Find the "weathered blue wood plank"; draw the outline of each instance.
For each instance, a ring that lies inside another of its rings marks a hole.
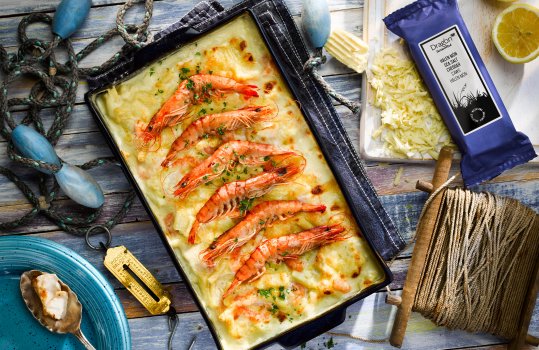
[[[408,330],[402,350],[431,350],[493,345],[503,343],[503,341],[493,336],[484,334],[472,334],[462,331],[453,331],[437,327],[417,313],[413,313],[408,324]],[[396,308],[385,303],[385,293],[377,293],[349,307],[345,322],[332,331],[351,334],[368,339],[383,339],[389,336],[395,314]],[[166,317],[160,316],[156,317],[135,319],[129,321],[133,339],[133,348],[139,350],[165,348],[168,326]],[[180,327],[182,331],[174,338],[174,347],[180,349],[186,349],[196,334],[197,338],[195,349],[214,349],[215,345],[203,320],[198,313],[180,314]],[[382,344],[371,344],[344,337],[325,334],[306,343],[306,349],[326,349],[329,339],[332,338],[336,350],[365,349],[389,350],[394,349],[387,342]],[[530,328],[535,333],[539,333],[539,323],[535,316]],[[278,346],[271,346],[271,350],[282,349]]]
[[[0,16],[10,16],[22,13],[43,12],[50,12],[54,11],[60,0],[42,0],[38,1],[32,0],[3,0],[2,5],[2,12]],[[355,8],[363,6],[363,0],[335,0],[331,2],[331,10]],[[155,0],[155,2],[169,2],[187,9],[193,7],[200,0]],[[99,6],[107,5],[122,4],[124,1],[112,0],[93,0],[91,5],[95,8]],[[301,9],[301,2],[297,0],[289,0],[287,2],[292,12],[298,14]],[[220,3],[226,7],[230,6],[238,2],[238,0],[221,0]],[[156,4],[155,6],[160,6],[160,4]]]
[[[112,246],[124,245],[153,273],[160,282],[164,283],[179,282],[180,278],[172,263],[162,242],[151,223],[147,221],[145,222],[135,222],[116,226],[112,231]],[[87,247],[83,237],[77,237],[62,231],[47,232],[35,234],[34,236],[49,239],[61,244],[75,251],[88,261],[101,272],[105,274],[116,289],[121,286],[109,272],[105,268],[103,264],[103,254]],[[98,237],[95,237],[95,242],[98,242]]]
[[[83,25],[72,37],[74,40],[97,37],[115,26],[116,15],[120,5],[110,5],[112,6],[96,7],[92,8],[88,18]],[[198,0],[179,1],[171,0],[155,2],[152,20],[150,26],[150,30],[154,32],[164,29],[177,21],[196,4]],[[361,28],[362,1],[335,0],[337,1],[331,1],[331,8],[335,14],[344,10],[348,16],[354,14],[361,16],[354,20],[348,29],[357,33]],[[22,16],[14,16],[12,17],[0,18],[0,42],[5,46],[12,46],[17,45],[16,37],[15,33]],[[49,40],[52,36],[48,30],[48,26],[37,23],[28,28],[28,37]],[[125,23],[140,23],[144,13],[144,5],[137,5],[128,11],[125,18]],[[287,2],[293,15],[298,16],[301,10],[301,0],[289,0]],[[227,0],[221,2],[226,8],[241,1],[236,0]],[[341,25],[346,25],[346,23],[341,23]],[[51,15],[51,12],[45,11]]]
[[[412,238],[423,205],[427,198],[426,194],[420,192],[382,196],[381,200],[384,207],[396,224],[400,232],[408,241]],[[499,195],[514,198],[531,207],[537,212],[539,212],[539,183],[535,181],[523,182],[494,183],[490,183],[479,186],[473,186],[472,191],[487,191]]]

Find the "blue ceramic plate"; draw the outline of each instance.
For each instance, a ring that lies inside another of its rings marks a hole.
[[[121,304],[105,277],[79,255],[67,248],[51,241],[39,238],[12,236],[2,236],[0,240],[0,350],[41,349],[55,349],[59,350],[84,349],[72,335],[53,334],[40,325],[33,317],[26,307],[20,294],[19,285],[20,274],[25,271],[34,269],[54,273],[76,293],[83,307],[83,313],[81,330],[98,350],[129,350],[131,346],[129,326]]]

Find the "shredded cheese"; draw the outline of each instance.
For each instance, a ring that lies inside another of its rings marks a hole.
[[[385,49],[376,55],[370,73],[369,81],[375,93],[373,105],[381,109],[381,126],[373,133],[372,137],[383,142],[383,147],[388,154],[401,158],[424,158],[429,155],[436,160],[440,150],[443,146],[452,144],[451,137],[419,75],[412,61],[402,58],[395,49]]]

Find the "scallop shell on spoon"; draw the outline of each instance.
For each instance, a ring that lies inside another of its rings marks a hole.
[[[32,270],[22,273],[20,280],[20,288],[23,299],[27,307],[39,323],[50,331],[62,334],[71,333],[76,337],[85,345],[87,349],[95,349],[84,336],[80,329],[82,318],[82,306],[78,299],[77,295],[65,284],[60,279],[59,282],[62,291],[68,292],[68,300],[66,313],[63,319],[57,320],[45,314],[41,300],[32,285],[32,281],[44,273],[37,270]]]

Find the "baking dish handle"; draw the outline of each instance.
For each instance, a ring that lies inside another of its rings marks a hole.
[[[291,349],[297,347],[318,336],[334,328],[344,322],[347,308],[343,307],[317,319],[312,321],[305,325],[286,333],[277,340],[278,343],[286,349]]]

